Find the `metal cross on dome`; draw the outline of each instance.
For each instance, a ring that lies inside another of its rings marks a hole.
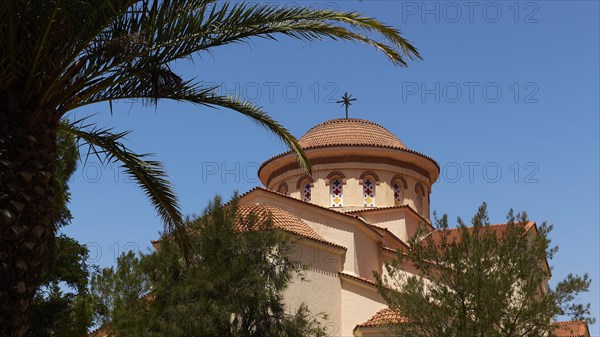
[[[342,97],[342,100],[337,101],[336,103],[341,103],[343,107],[345,105],[346,119],[348,119],[348,111],[349,107],[352,103],[350,102],[358,100],[355,98],[350,98],[353,96],[348,94],[346,91],[345,93]]]

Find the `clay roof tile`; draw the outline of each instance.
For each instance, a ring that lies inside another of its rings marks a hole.
[[[238,216],[242,217],[237,229],[240,230],[248,230],[247,225],[243,222],[250,214],[254,214],[258,219],[256,220],[266,220],[270,215],[273,226],[287,232],[340,248],[346,249],[345,247],[328,241],[316,232],[300,218],[293,214],[274,206],[263,204],[247,204],[238,206]]]
[[[555,337],[582,337],[589,336],[588,332],[587,323],[584,321],[564,321],[560,322],[553,322],[554,328],[555,326],[554,332]]]
[[[383,326],[391,324],[403,323],[407,321],[405,317],[403,317],[399,311],[394,309],[386,308],[379,311],[366,321],[362,323],[357,325],[355,329],[363,327],[372,327]]]
[[[347,119],[338,119],[330,120],[315,126],[305,133],[299,140],[299,144],[304,148],[309,148],[329,146],[349,145],[358,146],[378,146],[403,149],[407,147],[393,134],[382,126],[371,121],[352,118]]]

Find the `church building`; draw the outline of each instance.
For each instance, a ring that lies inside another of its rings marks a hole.
[[[299,140],[313,167],[312,175],[308,175],[299,167],[295,154],[291,152],[282,153],[266,160],[258,170],[258,175],[264,187],[256,187],[240,197],[240,213],[270,214],[274,225],[291,234],[295,242],[295,256],[308,267],[304,274],[304,280],[297,279],[286,289],[285,298],[290,308],[296,308],[304,302],[313,313],[328,313],[326,326],[330,336],[389,336],[385,325],[403,319],[389,308],[377,291],[373,271],[386,275],[384,264],[393,260],[398,249],[406,250],[410,239],[422,224],[436,234],[430,219],[430,193],[440,174],[440,167],[432,158],[411,149],[384,127],[368,120],[346,118],[327,121],[308,130]],[[587,325],[583,322],[556,322],[556,336],[589,336]],[[535,222],[527,225],[527,233],[535,236]],[[404,272],[416,274],[416,270],[406,267]],[[505,225],[494,225],[499,230]]]

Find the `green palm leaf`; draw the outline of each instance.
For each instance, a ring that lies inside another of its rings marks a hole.
[[[215,93],[216,87],[205,87],[200,83],[184,82],[167,68],[158,70],[154,69],[147,69],[134,76],[122,76],[123,82],[114,81],[104,91],[95,93],[84,102],[68,102],[64,104],[73,104],[69,109],[80,107],[91,104],[115,100],[138,100],[142,102],[151,102],[160,99],[174,100],[212,107],[221,107],[233,110],[247,117],[253,122],[280,138],[297,156],[300,167],[310,173],[311,169],[309,161],[297,140],[286,128],[276,121],[267,113],[259,107],[244,99],[234,96],[223,96]]]
[[[99,128],[92,124],[83,124],[84,119],[68,123],[61,123],[60,128],[74,135],[78,140],[86,143],[89,147],[89,153],[97,156],[102,163],[107,164],[114,162],[119,162],[125,173],[134,179],[149,199],[165,225],[165,231],[180,236],[181,242],[186,243],[183,220],[176,195],[160,162],[143,159],[150,154],[136,154],[126,147],[121,141],[130,131],[115,133],[110,129]]]

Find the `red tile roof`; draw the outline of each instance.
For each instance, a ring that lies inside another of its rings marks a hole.
[[[393,134],[382,126],[371,121],[352,118],[347,119],[338,119],[330,120],[315,126],[306,132],[299,140],[299,144],[304,148],[312,148],[330,146],[338,146],[340,145],[388,147],[393,148],[406,149],[406,146]]]
[[[406,318],[402,316],[400,312],[397,310],[389,308],[386,308],[379,311],[366,321],[358,325],[354,328],[374,327],[383,326],[387,325],[407,322]]]
[[[554,337],[582,337],[589,336],[589,333],[587,323],[584,321],[564,321],[562,322],[555,322],[551,323],[555,326],[554,333]]]
[[[433,240],[434,245],[439,246],[442,244],[442,240],[445,235],[447,244],[455,244],[460,243],[462,237],[462,233],[460,228],[451,228],[453,229],[441,230],[437,230],[429,234],[424,240],[426,244],[430,238]],[[487,226],[483,227],[483,230],[489,230],[495,233],[500,238],[505,235],[508,229],[508,224],[494,224]],[[526,233],[531,227],[535,225],[534,221],[524,224]],[[468,227],[469,232],[472,232],[473,227]]]
[[[326,240],[316,232],[300,218],[293,214],[274,206],[262,204],[246,204],[238,206],[238,215],[241,217],[237,229],[242,230],[247,230],[247,223],[244,223],[250,214],[254,214],[258,219],[264,221],[270,216],[273,226],[294,234],[320,242],[325,243],[340,248],[347,249],[340,245],[330,242]]]

